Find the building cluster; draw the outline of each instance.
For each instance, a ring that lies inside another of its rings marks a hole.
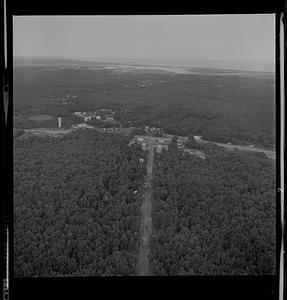
[[[144,131],[146,134],[155,135],[161,136],[163,133],[163,128],[154,127],[146,126],[144,127]]]
[[[161,153],[163,149],[166,150],[168,150],[168,146],[170,142],[170,140],[169,139],[159,138],[160,139],[155,139],[155,149],[157,153]],[[129,146],[134,145],[140,145],[143,150],[148,150],[147,142],[144,137],[135,137],[129,144]]]
[[[74,116],[75,115],[83,118],[85,122],[89,121],[93,119],[94,119],[98,121],[115,122],[114,115],[115,113],[116,112],[109,109],[99,109],[99,110],[88,112],[74,112]]]
[[[155,149],[157,153],[161,154],[162,152],[162,150],[166,150],[167,152],[170,141],[167,139],[158,139],[155,144]]]
[[[103,118],[95,112],[74,112],[74,115],[78,116],[83,118],[85,122],[89,121],[93,119],[99,120],[99,121]]]
[[[55,102],[59,104],[66,105],[71,104],[69,105],[74,105],[75,103],[70,100],[76,98],[76,96],[75,95],[67,94],[64,97],[54,98],[49,99],[53,102]]]
[[[147,140],[149,139],[153,139],[154,141],[155,152],[161,154],[163,150],[167,151],[172,140],[172,135],[167,135],[169,136],[156,138],[154,137],[135,136],[133,140],[129,143],[129,146],[134,145],[140,145],[143,150],[148,150],[148,144]],[[205,160],[205,156],[204,152],[194,149],[186,148],[185,143],[187,139],[186,137],[178,137],[176,143],[178,149],[181,150],[183,155],[195,155]]]
[[[157,153],[161,153],[163,149],[164,150],[168,150],[170,142],[171,142],[171,136],[169,136],[165,138],[160,138],[156,140],[155,147]],[[178,136],[177,141],[177,148],[181,150],[183,150],[185,149],[185,145],[186,139],[184,138],[179,138]]]
[[[138,81],[137,85],[141,87],[149,86],[153,84],[152,81],[148,80],[142,80]]]

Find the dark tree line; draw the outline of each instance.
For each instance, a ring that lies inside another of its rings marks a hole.
[[[157,155],[153,181],[153,235],[151,243],[151,274],[156,275],[265,275],[275,274],[275,239],[276,235],[275,220],[275,179],[273,162],[261,155],[245,153],[228,152],[215,146],[205,146],[206,160],[202,160],[195,156],[184,156],[174,148],[164,152],[161,156]]]
[[[128,147],[126,138],[118,135],[101,135],[89,130],[80,132],[74,132],[61,139],[33,137],[23,141],[15,140],[14,151],[14,223],[15,249],[14,254],[15,276],[83,276],[134,275],[138,248],[139,232],[139,209],[141,202],[140,194],[134,194],[135,189],[140,191],[145,173],[145,167],[139,164],[139,158],[146,156],[139,147]]]

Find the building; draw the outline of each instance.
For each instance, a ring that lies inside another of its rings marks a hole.
[[[92,116],[85,116],[84,119],[85,122],[90,121],[92,118]]]
[[[155,148],[157,153],[161,154],[162,150],[165,149],[163,150],[168,150],[168,144],[164,143],[159,143],[161,144],[157,143],[159,144],[155,144]]]
[[[96,119],[97,120],[101,120],[101,116],[98,116],[97,114]]]
[[[139,161],[141,164],[144,163],[144,159],[142,158],[140,158]]]
[[[161,154],[162,150],[162,145],[156,144],[155,147],[156,152],[160,154]]]

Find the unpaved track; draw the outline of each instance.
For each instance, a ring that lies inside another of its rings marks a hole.
[[[149,254],[150,250],[149,249],[150,239],[152,232],[152,220],[151,216],[152,206],[151,200],[152,194],[152,188],[151,183],[153,167],[154,155],[154,141],[149,141],[148,148],[149,154],[148,152],[147,171],[145,186],[145,191],[143,195],[143,202],[141,208],[141,213],[140,236],[140,247],[137,266],[137,275],[141,276],[145,276],[149,275]]]

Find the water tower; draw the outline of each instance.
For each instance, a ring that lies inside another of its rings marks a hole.
[[[58,128],[61,128],[62,124],[62,122],[60,121],[62,121],[61,117],[58,117]]]

